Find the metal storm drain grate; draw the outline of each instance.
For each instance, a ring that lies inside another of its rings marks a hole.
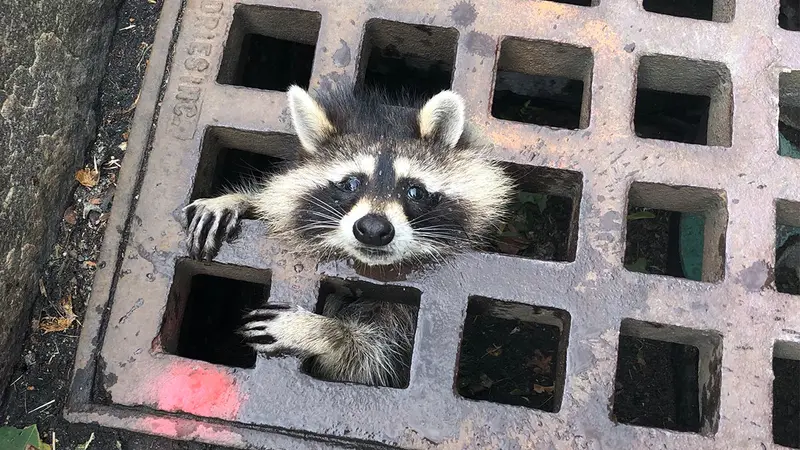
[[[753,448],[800,447],[800,278],[800,183],[800,4],[782,0],[419,1],[189,0],[166,2],[139,106],[81,340],[67,415],[72,420],[236,447],[303,448],[385,446],[412,448]],[[449,87],[466,96],[470,118],[497,146],[494,155],[523,181],[514,215],[491,250],[464,255],[443,267],[377,276],[355,270],[347,261],[321,263],[297,257],[267,236],[263,224],[245,220],[238,241],[225,245],[212,264],[188,260],[178,217],[182,206],[255,174],[268,174],[297,153],[283,92],[291,82],[316,89],[350,81],[394,90],[406,86],[428,95]],[[241,312],[270,299],[319,310],[327,292],[340,283],[419,308],[408,386],[396,389],[333,382],[311,377],[294,357],[259,358],[231,335]]]

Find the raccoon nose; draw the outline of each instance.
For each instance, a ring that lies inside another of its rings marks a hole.
[[[384,246],[390,243],[394,237],[395,232],[391,223],[384,217],[374,214],[367,214],[354,223],[353,232],[356,239],[365,244],[373,246]]]

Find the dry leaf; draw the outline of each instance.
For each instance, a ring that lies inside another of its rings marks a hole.
[[[89,204],[90,203],[93,205],[100,205],[100,204],[102,200],[99,198],[93,198],[89,200]]]
[[[68,295],[60,300],[59,307],[61,317],[46,317],[41,320],[38,327],[45,333],[65,331],[70,327],[75,320],[76,316],[73,311],[72,300],[72,296]]]
[[[497,345],[493,345],[487,349],[486,353],[492,356],[497,357],[501,355],[502,353],[502,346]]]
[[[127,141],[120,143],[118,147],[118,148],[123,151],[125,151],[127,148]]]
[[[85,268],[94,268],[98,265],[93,261],[92,261],[86,260],[88,261],[84,261],[83,264]]]
[[[76,180],[82,185],[88,187],[92,187],[96,186],[99,180],[99,171],[91,169],[85,168],[78,171],[75,176]]]
[[[534,351],[534,356],[528,362],[528,366],[533,366],[533,372],[541,374],[544,373],[551,373],[551,367],[552,355],[546,356],[538,349]]]
[[[533,387],[533,391],[540,394],[546,392],[553,392],[554,390],[554,386],[543,386],[538,384],[534,384]]]

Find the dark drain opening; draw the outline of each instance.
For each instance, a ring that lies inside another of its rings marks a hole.
[[[619,357],[614,404],[614,415],[619,422],[634,425],[664,428],[679,431],[699,431],[700,423],[698,399],[699,392],[697,375],[699,354],[697,348],[673,343],[620,336],[619,347]]]
[[[800,346],[792,342],[776,342],[774,350],[773,367],[774,378],[773,388],[772,430],[774,443],[783,446],[793,448],[800,448],[800,389],[797,376],[800,371]]]
[[[567,311],[496,300],[476,296],[470,297],[460,350],[456,386],[458,394],[466,398],[526,407],[552,412],[559,412],[564,386],[566,356],[570,324],[570,316]]]
[[[629,271],[691,279],[696,281],[715,282],[721,280],[724,275],[725,238],[727,215],[723,193],[699,187],[682,187],[636,182],[630,188],[626,221],[624,265]]]
[[[235,10],[234,19],[226,45],[217,81],[222,84],[228,84],[260,89],[284,91],[292,84],[297,84],[307,89],[309,86],[321,17],[319,13],[301,10],[243,5],[238,5]]]
[[[390,338],[394,341],[410,337],[410,349],[413,347],[421,295],[418,289],[402,286],[377,284],[361,281],[326,278],[321,282],[318,300],[315,313],[344,320],[356,318],[382,328],[386,333],[394,336]],[[407,388],[409,383],[412,352],[408,351],[398,355],[395,361],[400,381],[400,388]],[[316,366],[317,361],[313,357],[302,364],[301,371],[318,379],[329,381],[338,381],[329,378]],[[402,328],[396,318],[406,314],[411,316],[411,328]]]
[[[542,167],[518,165],[507,163],[506,167],[509,174],[519,181],[520,188],[512,202],[510,219],[502,226],[499,234],[492,242],[488,250],[494,252],[535,259],[553,261],[575,261],[579,212],[582,188],[582,176],[580,172]]]
[[[231,84],[254,88],[281,91],[287,90],[290,85],[296,84],[308,90],[313,63],[315,49],[314,45],[293,42],[255,34],[249,34],[244,37],[241,53],[241,75],[238,83],[235,79]]]
[[[709,21],[713,20],[714,5],[714,1],[710,0],[643,0],[643,8],[647,11],[667,15],[690,18]]]
[[[501,119],[559,128],[576,129],[580,127],[581,106],[584,86],[582,81],[561,77],[546,77],[521,74],[513,72],[498,72],[496,90],[492,105],[492,116]],[[516,93],[523,90],[522,85],[529,89],[532,94],[528,95]]]
[[[225,128],[213,127],[208,129],[203,139],[202,150],[191,199],[211,197],[222,194],[227,190],[239,186],[256,183],[283,169],[289,160],[296,158],[298,146],[296,136],[277,133],[262,133]]]
[[[776,205],[776,240],[775,245],[776,249],[775,262],[775,284],[777,291],[789,294],[800,295],[800,203],[783,200],[777,200]]]
[[[704,145],[707,143],[708,113],[711,101],[709,97],[674,93],[644,89],[638,89],[634,119],[636,135],[640,137]]]
[[[724,65],[716,62],[693,60],[673,56],[649,55],[641,58],[637,76],[637,93],[634,116],[634,129],[637,136],[644,138],[665,140],[693,144],[730,147],[731,142],[732,93],[729,71]]]
[[[779,89],[779,155],[795,158],[800,158],[800,71],[794,71],[780,74]],[[797,7],[800,8],[800,2]]]
[[[550,0],[555,2],[580,6],[597,6],[597,4],[599,4],[598,0]]]
[[[251,368],[255,366],[256,354],[235,332],[243,323],[241,318],[246,312],[258,308],[268,300],[270,289],[270,274],[266,271],[216,264],[207,265],[191,260],[183,260],[178,263],[161,332],[161,341],[165,352],[179,356],[232,367]]]
[[[360,80],[364,87],[381,89],[391,96],[395,97],[404,95],[430,97],[451,86],[458,36],[458,31],[454,29],[410,24],[374,19],[367,22],[359,72]]]
[[[613,420],[624,424],[667,429],[677,431],[713,434],[716,430],[718,419],[721,354],[721,337],[718,333],[624,319],[620,331],[612,414]]]
[[[572,129],[585,128],[589,126],[591,79],[593,57],[590,49],[545,41],[530,41],[517,38],[505,38],[502,42],[497,68],[497,73],[491,111],[493,116],[500,119],[560,128]]]
[[[784,29],[792,31],[800,31],[800,1],[796,0],[780,0],[779,21],[779,26]]]
[[[692,279],[700,282],[702,269],[703,239],[702,231],[704,223],[703,216],[694,215],[684,218],[680,212],[643,208],[630,208],[628,212],[625,260],[625,267],[631,271]],[[693,230],[686,231],[696,233],[692,236],[684,235],[684,243],[687,238],[694,238],[696,245],[681,252],[682,223],[692,219]],[[688,267],[684,268],[683,255],[686,259]]]

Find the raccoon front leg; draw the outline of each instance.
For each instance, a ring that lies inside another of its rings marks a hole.
[[[252,209],[252,197],[244,193],[232,193],[213,198],[197,199],[183,209],[183,223],[187,233],[186,239],[189,249],[189,255],[193,258],[211,260],[215,257],[223,243],[232,237],[242,216]]]
[[[334,318],[316,314],[299,307],[271,303],[261,309],[251,312],[244,317],[249,321],[240,332],[250,346],[261,353],[287,352],[312,362],[313,372],[331,380],[383,386],[398,387],[403,381],[398,369],[403,356],[411,351],[410,344],[407,340],[399,339],[378,324],[358,320],[354,318]]]

